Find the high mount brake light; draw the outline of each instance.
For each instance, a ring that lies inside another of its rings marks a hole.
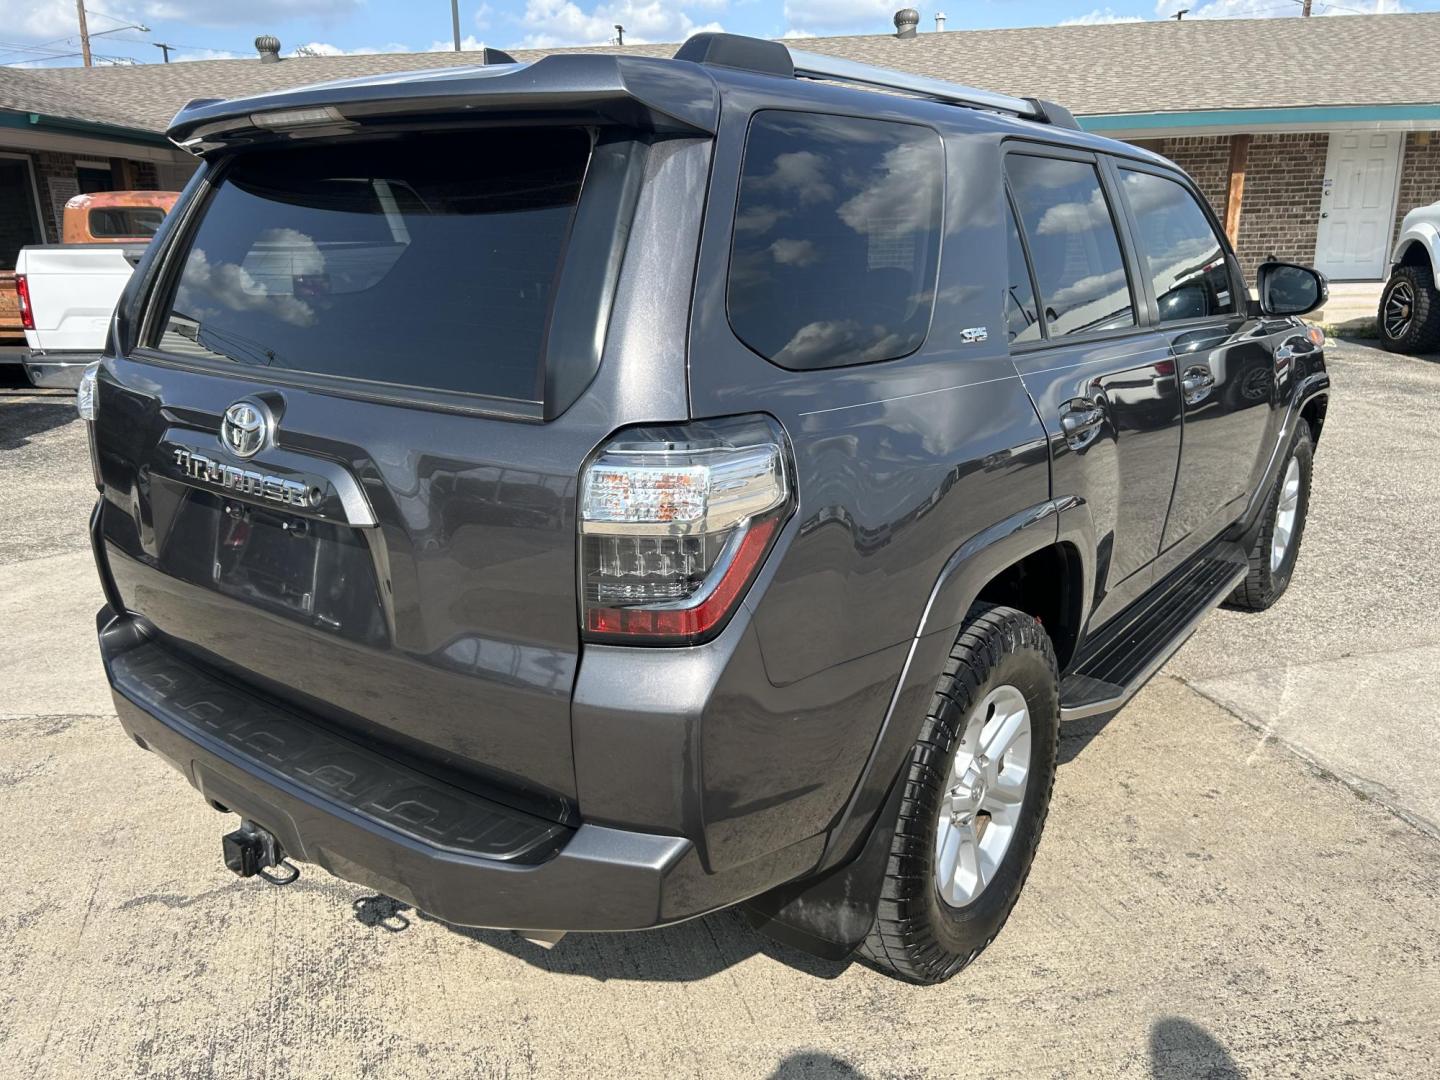
[[[584,635],[591,640],[639,643],[695,644],[715,635],[724,626],[757,572],[793,505],[788,444],[778,424],[766,416],[749,416],[623,431],[604,446],[582,476],[580,505],[582,613]]]

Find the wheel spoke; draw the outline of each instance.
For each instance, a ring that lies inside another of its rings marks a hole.
[[[991,805],[1006,806],[1018,806],[1023,800],[1027,785],[1027,770],[1018,766],[1001,769],[987,788],[985,801],[981,809],[989,809]]]
[[[993,729],[982,748],[983,755],[991,761],[998,761],[1011,747],[1018,735],[1024,730],[1028,730],[1029,716],[1022,702],[1019,708],[1000,718],[998,724],[992,721]]]

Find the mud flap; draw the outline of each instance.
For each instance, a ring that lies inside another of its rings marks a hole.
[[[819,875],[784,884],[746,902],[741,908],[751,926],[775,940],[828,960],[841,960],[850,954],[865,938],[874,924],[904,786],[902,767],[856,856]]]

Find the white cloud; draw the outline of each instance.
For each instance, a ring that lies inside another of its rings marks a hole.
[[[1157,0],[1155,11],[1158,16],[1170,17],[1183,8],[1189,8],[1184,19],[1249,18],[1298,17],[1302,14],[1300,0],[1210,0],[1198,4],[1184,0]],[[1323,0],[1314,0],[1313,11],[1321,15],[1345,15],[1361,13],[1396,13],[1411,10],[1400,0],[1339,0],[1335,3],[1328,3]]]
[[[407,45],[391,42],[382,47],[363,46],[352,49],[345,49],[326,42],[312,41],[298,45],[287,52],[291,56],[334,56],[357,55],[380,53],[397,53],[410,51]],[[452,47],[453,43],[447,42],[443,47],[447,48]]]
[[[227,50],[205,49],[184,49],[180,50],[171,50],[170,62],[178,62],[208,60],[250,59],[256,56],[255,52],[247,53],[240,53]]]
[[[1139,16],[1117,14],[1110,7],[1094,9],[1087,13],[1080,16],[1062,20],[1059,25],[1095,25],[1145,21]]]
[[[615,0],[597,3],[588,12],[571,0],[526,0],[524,12],[519,21],[527,32],[514,45],[523,48],[547,48],[567,45],[604,44],[615,38],[614,24],[624,25],[626,43],[666,42],[683,40],[695,33],[724,30],[718,23],[697,24],[687,13],[658,0]]]
[[[263,32],[266,21],[273,25],[296,18],[297,9],[292,0],[250,0],[242,5],[229,0],[143,0],[139,7],[140,21],[172,21],[201,26],[256,26],[258,32]],[[304,6],[304,14],[308,19],[323,20],[350,15],[361,9],[365,0],[308,0]]]
[[[473,34],[464,36],[461,40],[461,51],[477,51],[485,48],[487,43]],[[454,46],[453,38],[441,40],[436,40],[431,43],[426,51],[452,51]]]
[[[814,33],[884,33],[892,31],[894,13],[901,5],[892,0],[785,0],[784,9],[785,19],[788,27],[803,27]]]
[[[799,39],[810,38],[818,36],[811,31],[800,28],[792,27],[785,30],[781,37],[784,39]]]

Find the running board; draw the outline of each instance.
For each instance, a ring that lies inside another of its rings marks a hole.
[[[1203,618],[1229,595],[1248,573],[1247,553],[1237,544],[1220,541],[1139,599],[1106,626],[1094,642],[1087,645],[1073,670],[1060,682],[1061,720],[1080,719],[1119,710],[1188,639]]]

